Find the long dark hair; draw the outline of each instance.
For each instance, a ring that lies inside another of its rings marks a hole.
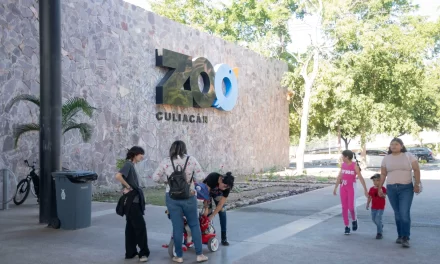
[[[344,150],[342,153],[343,156],[349,158],[347,159],[352,160],[354,158],[356,163],[359,168],[359,170],[361,170],[358,159],[357,158],[355,153],[349,150]]]
[[[131,160],[131,161],[138,155],[143,155],[145,154],[144,149],[138,146],[134,146],[130,149],[129,149],[126,155],[126,160]]]
[[[390,143],[391,146],[391,143],[395,142],[401,145],[402,146],[401,151],[401,153],[403,153],[407,152],[407,150],[405,146],[404,145],[403,141],[399,138],[393,138]],[[393,153],[392,152],[390,147],[389,146],[388,153],[389,154]]]
[[[187,154],[187,150],[186,145],[183,141],[177,140],[171,146],[169,153],[169,155],[172,160],[177,159],[178,156],[182,157]]]

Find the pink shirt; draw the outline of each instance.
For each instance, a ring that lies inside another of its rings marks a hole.
[[[353,186],[353,182],[354,184],[356,181],[356,171],[355,169],[357,165],[354,161],[350,164],[342,163],[341,168],[341,181],[342,179],[341,185],[343,186],[347,185],[348,186]]]

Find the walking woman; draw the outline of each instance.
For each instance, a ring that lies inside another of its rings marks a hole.
[[[380,185],[378,189],[378,194],[383,197],[385,197],[382,190],[382,187],[386,179],[387,182],[387,196],[394,211],[398,237],[396,242],[406,248],[410,247],[409,241],[410,237],[411,222],[410,211],[413,199],[414,193],[420,193],[421,190],[420,171],[419,165],[416,157],[407,152],[402,140],[399,138],[394,138],[390,144],[388,155],[384,157],[381,167],[381,178]],[[414,171],[414,184],[413,182],[412,171]]]
[[[146,224],[143,216],[145,209],[145,199],[142,191],[139,186],[138,176],[135,169],[134,164],[142,160],[145,152],[141,147],[135,146],[128,151],[126,158],[126,162],[120,171],[116,174],[116,178],[123,186],[123,192],[127,199],[125,200],[124,213],[126,216],[125,243],[126,250],[125,257],[127,259],[131,259],[139,255],[140,262],[146,262],[150,254],[148,246]],[[139,253],[137,250],[137,245],[139,248]]]
[[[167,183],[166,192],[166,205],[172,222],[173,230],[173,236],[176,256],[172,260],[178,263],[183,263],[183,253],[181,245],[183,240],[183,234],[184,226],[183,217],[184,215],[191,230],[192,238],[195,248],[197,256],[197,262],[207,261],[208,257],[204,256],[202,250],[202,245],[200,225],[199,221],[196,194],[194,185],[194,181],[201,182],[204,180],[205,176],[198,161],[193,156],[188,156],[186,146],[183,141],[175,141],[171,146],[168,157],[164,159],[156,170],[153,175],[153,181],[160,183]],[[178,183],[182,186],[185,185],[189,187],[188,195],[183,197],[176,197],[174,192],[170,194],[170,185],[174,186],[171,181],[178,181],[184,176],[183,182]]]

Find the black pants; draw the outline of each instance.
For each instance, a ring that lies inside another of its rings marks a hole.
[[[141,211],[140,205],[137,203],[132,203],[129,210],[128,214],[126,216],[125,242],[126,252],[126,258],[131,258],[138,254],[139,256],[140,257],[144,256],[149,257],[150,253],[148,246],[146,224]],[[138,253],[136,246],[140,249]]]

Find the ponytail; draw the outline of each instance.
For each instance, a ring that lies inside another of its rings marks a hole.
[[[360,172],[361,170],[361,168],[358,160],[355,153],[353,151],[353,155],[357,165],[359,169]]]

